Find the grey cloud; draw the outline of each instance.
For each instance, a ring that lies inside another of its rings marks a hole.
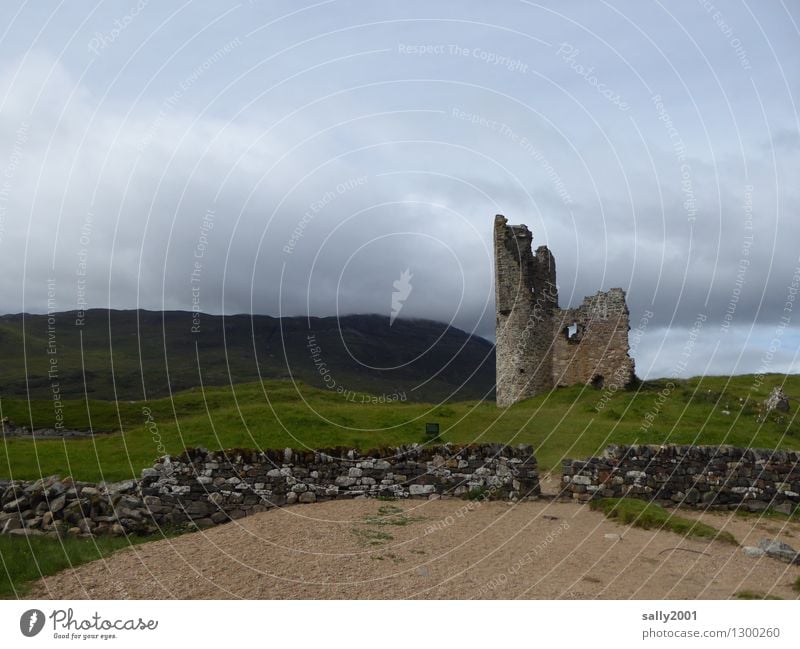
[[[0,174],[21,123],[30,123],[0,228],[0,311],[45,310],[47,277],[59,279],[58,308],[75,308],[78,256],[86,249],[89,303],[94,306],[188,309],[193,305],[191,274],[200,263],[200,305],[205,311],[328,315],[363,312],[390,313],[392,283],[407,267],[414,275],[403,316],[434,318],[491,338],[494,326],[491,221],[497,211],[533,228],[536,244],[548,244],[557,258],[562,305],[575,304],[594,291],[620,285],[627,290],[633,318],[652,309],[652,327],[637,350],[638,371],[651,375],[669,373],[671,358],[699,312],[708,318],[688,372],[754,371],[767,336],[780,318],[798,259],[797,129],[786,87],[799,65],[787,55],[797,44],[781,25],[781,9],[753,8],[774,40],[758,39],[745,10],[725,8],[726,19],[742,39],[757,70],[759,97],[728,38],[700,6],[670,8],[699,44],[700,53],[662,9],[616,6],[660,46],[662,53],[617,13],[594,2],[542,10],[527,4],[504,4],[488,22],[481,2],[451,4],[446,21],[421,2],[399,8],[342,2],[288,18],[248,39],[252,26],[290,11],[288,5],[246,6],[229,14],[195,42],[189,38],[225,10],[194,15],[154,37],[165,49],[144,50],[125,68],[136,36],[153,31],[163,9],[152,7],[94,59],[69,47],[60,61],[53,58],[66,34],[53,27],[52,44],[36,43],[23,65],[22,52],[9,45],[0,74]],[[236,37],[243,43],[209,67],[171,103],[167,101],[209,56]],[[752,185],[753,240],[742,275],[746,185]],[[410,55],[398,51],[398,44],[447,44],[442,54]],[[797,340],[786,336],[774,367],[791,370]],[[477,51],[515,58],[528,67],[516,71],[473,55]],[[82,45],[116,18],[106,7],[88,28]],[[597,83],[614,90],[631,105],[625,112],[598,92]],[[676,132],[673,137],[651,98],[659,92]],[[556,53],[562,41],[581,51],[571,63]],[[352,25],[409,16],[421,19],[348,29]],[[187,47],[158,75],[159,66],[183,44]],[[274,53],[308,38],[314,39],[280,57]],[[720,328],[735,295],[735,310],[727,329]],[[16,34],[35,33],[35,15]],[[86,246],[80,240],[91,213],[91,235]],[[689,194],[682,184],[682,165],[689,165]],[[452,45],[471,48],[472,54],[451,54]],[[783,55],[779,71],[769,46]],[[585,28],[558,16],[562,10]],[[213,228],[203,226],[211,209]]]

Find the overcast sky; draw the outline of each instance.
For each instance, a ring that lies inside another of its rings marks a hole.
[[[492,339],[495,331],[491,226],[496,212],[533,229],[535,245],[547,244],[556,256],[561,306],[575,305],[597,290],[620,286],[627,291],[633,327],[652,312],[633,350],[640,376],[800,370],[800,315],[788,301],[800,274],[800,5],[786,2],[711,2],[707,0],[586,2],[274,1],[191,3],[130,0],[117,2],[4,2],[0,46],[0,313],[37,312],[56,310],[76,309],[83,295],[89,307],[191,309],[194,301],[206,313],[320,314],[391,313],[393,284],[407,268],[412,276],[401,316],[433,318]],[[680,365],[681,349],[694,340],[694,348]]]

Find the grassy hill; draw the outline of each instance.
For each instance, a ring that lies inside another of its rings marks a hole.
[[[64,406],[65,425],[69,427],[115,430],[119,433],[66,442],[7,439],[0,449],[0,477],[31,478],[57,473],[88,480],[117,480],[137,475],[161,454],[161,449],[177,454],[187,445],[214,448],[251,447],[264,448],[342,446],[369,448],[425,441],[424,422],[435,421],[441,424],[442,440],[460,443],[483,441],[533,444],[543,469],[557,468],[562,457],[584,457],[597,453],[610,443],[675,443],[720,444],[774,448],[800,448],[800,432],[794,402],[789,415],[773,415],[762,424],[757,418],[759,406],[773,386],[783,384],[789,396],[800,395],[800,377],[768,376],[703,377],[682,381],[646,381],[636,389],[612,394],[585,387],[564,388],[500,410],[491,402],[465,401],[435,405],[424,403],[373,403],[366,393],[347,399],[333,391],[279,381],[187,390],[169,398],[142,401],[68,401]],[[31,412],[38,427],[52,424],[52,402],[3,398],[0,402],[0,414],[27,424]]]
[[[459,400],[493,398],[494,372],[494,349],[492,343],[440,322],[398,319],[391,327],[387,316],[369,315],[318,318],[236,315],[223,317],[200,314],[198,331],[190,311],[88,310],[82,324],[76,326],[77,312],[55,313],[50,323],[46,315],[15,314],[0,317],[0,395],[50,399],[56,383],[62,397],[114,400],[150,399],[194,387],[244,383],[267,379],[295,379],[316,387],[336,386],[348,391],[368,391],[374,394],[401,394],[409,401],[437,401],[451,397]]]

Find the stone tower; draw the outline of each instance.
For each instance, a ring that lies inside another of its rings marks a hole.
[[[555,261],[547,246],[540,246],[532,253],[532,234],[526,225],[509,225],[505,216],[496,215],[494,226],[495,276],[496,290],[496,397],[498,406],[508,406],[518,401],[552,389],[557,386],[581,383],[600,387],[612,381],[625,386],[634,377],[634,364],[628,353],[629,316],[623,289],[614,289],[585,299],[582,305],[573,309],[559,310]]]

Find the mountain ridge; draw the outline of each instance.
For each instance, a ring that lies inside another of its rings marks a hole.
[[[410,401],[471,400],[494,397],[494,345],[490,341],[440,322],[418,318],[398,319],[390,326],[388,317],[376,314],[350,314],[343,316],[274,316],[251,314],[214,315],[177,310],[93,309],[42,314],[21,313],[0,315],[0,395],[46,398],[57,392],[62,398],[133,399],[151,398],[202,385],[220,385],[264,379],[296,379],[314,386],[349,392],[366,392]]]

